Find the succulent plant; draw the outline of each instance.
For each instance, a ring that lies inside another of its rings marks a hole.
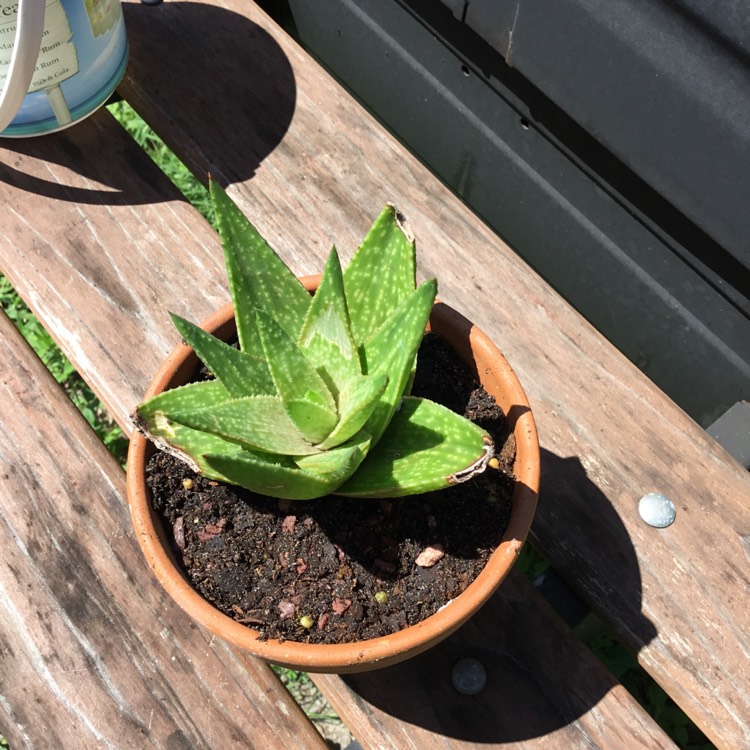
[[[138,406],[134,417],[137,427],[162,448],[182,459],[200,474],[277,498],[310,499],[333,493],[356,497],[396,497],[444,488],[484,470],[495,449],[488,434],[472,422],[431,401],[408,395],[419,347],[436,294],[435,280],[415,285],[415,244],[402,216],[390,204],[380,214],[344,272],[335,248],[330,253],[317,292],[311,296],[216,182],[210,187],[224,252],[240,347],[233,347],[177,315],[171,315],[177,329],[215,378],[192,383],[159,394]]]

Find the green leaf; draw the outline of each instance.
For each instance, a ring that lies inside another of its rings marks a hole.
[[[218,405],[230,399],[225,388],[217,381],[190,384],[161,393],[145,402],[136,409],[135,420],[137,427],[156,443],[158,447],[176,456],[187,463],[196,471],[212,479],[226,481],[226,478],[211,471],[202,459],[203,453],[222,453],[232,455],[245,451],[242,447],[215,435],[195,430],[171,420],[167,413],[173,409],[191,409],[199,405]]]
[[[216,211],[217,222],[223,245],[231,295],[234,303],[240,344],[243,351],[259,351],[260,344],[255,325],[254,312],[256,308],[266,310],[292,338],[296,338],[304,321],[311,298],[309,294],[276,253],[218,184],[211,181],[210,192]]]
[[[308,441],[317,446],[329,435],[336,423],[336,415],[328,408],[310,400],[300,399],[285,402],[286,411],[291,420],[300,432]]]
[[[299,347],[324,380],[334,398],[338,399],[339,393],[345,383],[361,374],[361,370],[357,348],[352,335],[344,290],[342,271],[337,252],[334,247],[330,254],[319,286],[313,298],[298,339]]]
[[[317,445],[322,450],[329,449],[341,444],[348,440],[361,429],[371,415],[385,390],[388,382],[388,377],[384,374],[369,376],[361,376],[355,381],[350,382],[342,392],[339,401],[340,418],[337,425],[327,438]]]
[[[248,452],[239,445],[226,440],[218,436],[192,429],[177,423],[170,423],[169,429],[160,430],[150,435],[158,447],[186,462],[193,470],[210,479],[220,481],[231,481],[228,477],[222,474],[209,465],[204,458],[205,454],[217,453],[228,457],[242,456]]]
[[[214,407],[229,401],[231,397],[224,386],[218,381],[207,381],[192,383],[163,392],[149,399],[138,406],[136,410],[136,419],[145,422],[152,428],[157,417],[178,411],[189,411],[209,407]]]
[[[406,397],[377,446],[371,450],[357,471],[336,493],[356,497],[397,497],[442,489],[467,478],[472,472],[472,467],[482,470],[493,453],[491,440],[486,432],[468,420],[440,405],[425,399]]]
[[[298,466],[291,467],[273,457],[254,456],[250,454],[228,456],[220,454],[203,456],[204,460],[211,470],[219,473],[231,482],[269,496],[297,500],[315,499],[331,493],[356,470],[363,458],[367,441],[366,435],[362,435],[361,439],[321,455],[321,463],[310,460],[310,467],[319,471],[307,470]],[[303,465],[307,458],[296,460]]]
[[[324,381],[293,340],[272,318],[261,311],[257,311],[257,324],[266,358],[276,389],[283,402],[289,405],[288,415],[308,442],[317,443],[324,439],[335,426],[338,420],[335,401]],[[314,407],[304,408],[305,402],[315,405],[315,418],[311,419]]]
[[[319,452],[305,440],[289,417],[281,399],[273,396],[254,396],[230,400],[220,405],[191,411],[174,411],[167,415],[170,420],[194,429],[213,434],[240,445],[265,452],[292,455],[305,455]]]
[[[256,395],[275,395],[276,391],[267,364],[262,357],[234,348],[205,331],[198,326],[172,313],[171,315],[174,325],[187,344],[192,347],[201,360],[234,398]],[[258,351],[263,352],[259,346]]]
[[[350,476],[365,457],[370,446],[370,435],[363,430],[360,430],[346,442],[334,448],[313,455],[298,457],[294,460],[297,466],[307,472],[323,477],[336,477],[339,483],[344,481]]]
[[[388,205],[378,217],[344,272],[344,285],[353,334],[357,345],[367,341],[406,296],[415,290],[415,243],[405,226],[405,220],[393,205]]]
[[[416,357],[436,294],[436,282],[432,280],[425,282],[400,304],[372,339],[363,345],[363,369],[365,373],[376,375],[387,374],[389,379],[387,387],[365,425],[365,429],[373,436],[373,446],[377,443],[396,409],[409,381]]]

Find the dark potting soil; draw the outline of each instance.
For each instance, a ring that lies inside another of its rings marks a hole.
[[[383,636],[423,620],[459,594],[473,581],[502,537],[508,520],[514,483],[512,471],[516,445],[501,410],[440,338],[429,333],[421,346],[412,394],[431,398],[481,424],[494,438],[501,467],[488,469],[473,480],[441,491],[391,500],[366,500],[332,496],[311,501],[280,501],[195,475],[185,464],[159,451],[151,459],[146,473],[154,507],[163,520],[176,556],[196,590],[225,614],[260,631],[262,637],[318,643],[346,642]],[[440,558],[428,567],[416,563],[427,557]]]

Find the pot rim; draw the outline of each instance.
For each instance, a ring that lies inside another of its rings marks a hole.
[[[223,614],[193,589],[173,557],[164,531],[152,508],[145,482],[145,466],[153,446],[147,438],[135,430],[131,437],[128,458],[127,478],[128,500],[136,536],[146,559],[157,579],[179,606],[220,638],[271,663],[303,670],[332,672],[363,671],[389,665],[424,651],[453,632],[482,606],[510,571],[526,538],[536,509],[540,470],[539,447],[535,423],[525,392],[508,362],[487,336],[460,314],[442,302],[436,302],[430,317],[430,327],[441,334],[465,360],[472,358],[480,364],[477,374],[485,387],[497,400],[511,422],[516,441],[514,472],[516,479],[509,522],[501,541],[478,576],[460,595],[425,620],[392,634],[362,641],[338,644],[311,644],[273,639],[259,640],[260,633]],[[197,357],[189,346],[181,343],[176,346],[159,369],[144,396],[144,400],[164,390],[181,377],[185,380],[192,374]],[[230,327],[235,322],[232,304],[228,303],[204,320],[200,327],[215,333]],[[309,291],[316,290],[320,275],[299,278]]]

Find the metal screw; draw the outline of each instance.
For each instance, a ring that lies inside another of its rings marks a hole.
[[[453,667],[451,676],[453,685],[458,692],[465,695],[476,695],[483,689],[486,683],[486,672],[481,662],[474,658],[468,657],[459,660]]]
[[[676,515],[676,511],[674,503],[667,497],[660,493],[653,492],[645,495],[639,500],[639,513],[641,517],[645,522],[653,527],[660,528],[666,528],[674,522]]]

